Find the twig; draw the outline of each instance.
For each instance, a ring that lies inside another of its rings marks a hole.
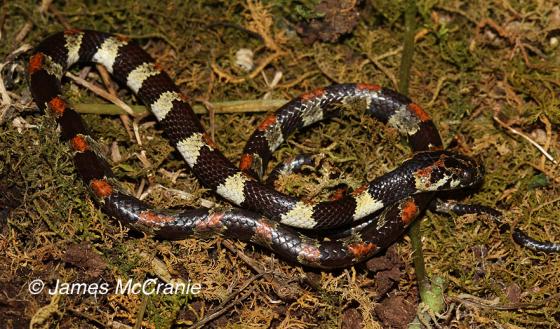
[[[5,65],[5,63],[1,63],[3,64],[0,64],[0,92],[2,100],[2,101],[0,105],[0,125],[1,125],[8,110],[11,104],[11,99],[7,91],[3,82],[2,70]]]
[[[262,269],[256,261],[250,257],[249,257],[243,252],[234,246],[233,242],[232,242],[228,240],[223,240],[221,243],[229,250],[234,253],[239,257],[256,272],[259,274],[263,274],[263,276],[266,272],[266,271]]]
[[[210,126],[209,131],[210,129],[210,136],[211,140],[215,141],[215,115],[216,113],[212,104],[208,101],[204,99],[198,99],[205,107],[209,115]]]
[[[96,324],[100,327],[104,326],[104,322],[88,314],[82,312],[76,309],[74,309],[70,307],[65,309],[69,311],[72,313],[80,317],[86,318],[85,319]]]
[[[269,100],[245,100],[237,101],[211,102],[213,109],[216,114],[231,113],[265,112],[277,109],[283,105],[288,101],[277,99],[273,99]],[[112,115],[119,115],[125,113],[123,109],[119,106],[111,104],[93,103],[77,103],[79,104],[72,104],[77,112],[87,114]],[[135,117],[148,114],[149,110],[143,105],[133,105],[129,107]],[[194,104],[193,107],[194,112],[198,114],[204,114],[208,113],[207,109],[203,106]]]
[[[218,311],[214,312],[193,325],[191,328],[200,328],[205,326],[206,324],[222,315],[228,310],[248,297],[256,289],[253,287],[247,292],[242,296],[236,300],[234,302],[230,303],[231,300],[241,292],[247,288],[251,283],[262,276],[261,274],[258,274],[249,279],[237,292],[231,294],[217,307]]]
[[[388,77],[391,81],[393,85],[393,88],[397,88],[398,84],[397,80],[394,74],[380,62],[382,59],[393,56],[403,51],[403,46],[399,46],[398,48],[392,50],[374,57],[370,56],[370,54],[366,55],[368,56],[368,60],[371,62]]]
[[[5,57],[5,61],[4,64],[6,64],[9,62],[13,62],[16,58],[22,54],[27,52],[33,48],[34,47],[27,43],[24,43],[16,49],[12,51],[9,55]]]
[[[397,80],[394,74],[382,64],[381,63],[380,61],[375,58],[370,58],[371,62],[380,70],[390,79],[392,83],[394,88],[397,88],[398,84]]]
[[[284,84],[277,84],[276,87],[278,89],[289,89],[295,86],[300,84],[303,81],[310,77],[319,73],[321,72],[318,70],[312,70],[310,71],[305,73],[301,75],[297,78],[291,81],[283,83]]]
[[[540,115],[540,120],[544,123],[546,132],[546,139],[544,147],[545,150],[548,150],[550,148],[552,137],[552,127],[551,123],[545,115]],[[546,159],[543,157],[541,157],[541,161],[540,165],[544,168]]]
[[[136,116],[132,122],[132,131],[134,138],[139,146],[142,146],[142,142],[139,129],[139,123],[143,118],[145,116],[138,116],[137,118]],[[130,128],[129,126],[130,120],[128,120],[128,116],[125,114],[121,114],[120,117],[127,130],[127,132]],[[122,118],[126,116],[126,119]],[[144,152],[144,150],[141,151]],[[141,157],[140,160],[142,160]],[[147,165],[146,168],[148,167]]]
[[[29,19],[20,30],[16,36],[15,39],[16,44],[18,44],[23,41],[33,26],[33,22]],[[43,0],[40,5],[38,9],[39,13],[43,14],[44,12],[48,10],[49,7],[52,2],[52,0]]]
[[[87,88],[99,96],[109,101],[117,106],[132,116],[135,116],[135,112],[128,105],[118,98],[115,97],[106,91],[95,85],[83,79],[68,72],[66,72],[65,75],[80,85]]]
[[[378,61],[383,59],[389,57],[396,55],[403,51],[404,46],[400,46],[392,50],[379,55],[375,57],[375,60],[379,60]]]
[[[436,88],[430,101],[427,103],[426,108],[430,108],[434,103],[439,95],[443,86],[446,80],[454,80],[458,79],[455,77],[451,77],[451,78],[444,75],[445,76],[440,77],[437,82]]]
[[[488,308],[496,310],[508,310],[531,309],[535,309],[541,307],[546,301],[551,300],[558,298],[559,294],[549,297],[544,300],[535,302],[527,303],[518,303],[507,305],[499,304],[500,302],[498,298],[492,300],[488,300],[484,299],[468,294],[463,293],[455,297],[450,297],[449,300],[470,306],[474,306],[482,308]]]
[[[509,126],[502,121],[496,116],[494,114],[493,119],[501,126],[507,129],[514,134],[518,135],[522,137],[532,144],[534,146],[547,158],[555,164],[558,164],[558,162],[541,146],[536,142],[534,141],[528,136],[517,130],[516,129]]]
[[[67,30],[72,28],[72,27],[66,18],[53,6],[48,6],[44,9],[49,9],[54,15],[64,28],[67,29]],[[52,0],[49,0],[49,2],[52,2]]]
[[[256,32],[234,23],[227,21],[215,21],[217,22],[212,22],[206,25],[207,28],[211,28],[219,26],[220,27],[232,28],[236,29],[245,33],[249,36],[257,39],[263,43],[264,39],[260,34]],[[202,21],[199,23],[203,23]]]
[[[108,92],[115,98],[118,98],[116,90],[113,87],[111,79],[109,74],[106,68],[102,64],[97,64],[96,67]],[[125,113],[120,114],[120,118],[130,139],[136,138],[137,145],[141,145],[141,140],[138,134],[136,134],[136,131],[133,133],[130,127],[131,124],[129,116]]]
[[[128,38],[132,40],[132,39],[136,40],[145,39],[151,39],[158,38],[164,40],[173,50],[178,51],[179,47],[168,38],[168,37],[161,33],[156,32],[154,33],[148,33],[140,35],[128,34],[127,35]]]
[[[53,0],[42,0],[41,4],[39,8],[39,12],[42,13],[46,12],[51,4]]]
[[[250,73],[246,76],[242,77],[236,77],[229,74],[221,69],[216,62],[215,59],[212,59],[211,66],[212,70],[222,79],[229,83],[242,83],[246,81],[254,78],[267,66],[274,60],[283,54],[280,52],[276,52],[267,57]]]
[[[259,262],[248,256],[242,251],[235,247],[234,243],[228,240],[224,240],[220,243],[233,253],[234,253],[240,258],[256,272],[260,275],[263,275],[266,280],[269,281],[272,286],[274,291],[279,298],[284,301],[293,299],[295,295],[300,295],[298,289],[291,285],[286,283],[286,278],[279,278],[282,280],[278,280],[276,276],[272,272],[261,267]]]
[[[558,198],[553,199],[542,204],[533,209],[531,209],[531,214],[549,205],[557,202],[560,201],[560,197],[556,197]]]
[[[19,43],[23,41],[27,35],[31,30],[33,26],[33,24],[31,21],[27,21],[29,22],[26,22],[15,38],[16,43]]]
[[[514,40],[513,39],[507,31],[499,25],[493,20],[489,18],[484,18],[477,24],[476,29],[476,35],[477,37],[481,35],[481,30],[486,26],[490,26],[493,30],[497,32],[499,36],[506,39],[512,44],[514,44]]]

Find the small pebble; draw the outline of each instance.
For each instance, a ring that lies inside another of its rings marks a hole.
[[[235,64],[243,70],[247,72],[251,71],[253,69],[254,65],[253,58],[253,54],[252,50],[244,48],[240,48],[236,53],[236,59]]]

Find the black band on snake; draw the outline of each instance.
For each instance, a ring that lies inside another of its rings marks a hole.
[[[419,214],[431,204],[436,192],[467,187],[478,184],[483,176],[482,166],[466,156],[442,150],[442,141],[429,115],[409,99],[389,89],[367,84],[346,84],[334,85],[301,95],[264,119],[248,142],[239,169],[223,156],[209,137],[179,89],[143,49],[123,37],[94,31],[69,30],[50,36],[37,46],[28,67],[32,95],[38,106],[52,114],[60,125],[62,138],[71,145],[77,170],[104,212],[127,224],[169,239],[191,236],[205,237],[215,235],[252,242],[268,248],[288,260],[312,267],[325,268],[345,267],[368,258],[393,243]],[[191,209],[180,211],[156,210],[128,194],[116,181],[108,163],[100,153],[78,114],[68,107],[61,94],[61,79],[65,70],[74,63],[99,62],[120,82],[126,84],[155,115],[169,140],[178,150],[201,183],[238,207],[227,210],[207,209]],[[285,195],[257,181],[273,151],[294,131],[338,114],[344,106],[363,106],[368,114],[395,128],[407,138],[414,153],[412,157],[395,170],[364,185],[339,200],[319,203],[312,203]],[[306,229],[328,229],[346,227],[359,221],[365,223],[351,229],[338,239],[311,238],[288,226]],[[560,251],[560,245],[533,240],[516,230],[513,236],[517,242],[535,250]],[[485,208],[471,207],[470,212],[484,212]],[[457,212],[462,209],[440,209]]]

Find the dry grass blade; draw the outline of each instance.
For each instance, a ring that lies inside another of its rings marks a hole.
[[[70,72],[66,72],[65,75],[74,81],[78,84],[88,89],[93,92],[97,95],[109,101],[117,106],[127,113],[132,116],[136,116],[135,112],[124,102],[118,98],[112,95],[108,92],[99,87],[94,84],[89,82],[86,80],[74,75]]]
[[[534,146],[548,159],[555,164],[559,163],[540,145],[528,136],[514,128],[506,124],[502,121],[496,116],[493,116],[493,118],[499,125],[508,130],[512,133],[522,137],[523,138],[529,142]]]

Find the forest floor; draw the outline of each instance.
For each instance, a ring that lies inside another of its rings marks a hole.
[[[346,269],[325,272],[293,265],[261,247],[226,239],[163,241],[129,229],[101,213],[76,174],[68,146],[60,143],[55,123],[39,111],[31,98],[25,74],[31,48],[48,35],[66,28],[92,29],[130,36],[155,58],[199,110],[202,123],[227,157],[237,163],[245,142],[267,111],[302,93],[334,83],[365,82],[397,89],[405,29],[403,14],[407,1],[358,0],[190,1],[185,2],[104,0],[88,4],[75,0],[55,2],[5,1],[0,10],[0,95],[0,248],[0,317],[8,328],[141,328],[406,328],[418,314],[427,313],[430,326],[450,328],[560,328],[560,254],[545,254],[520,247],[487,216],[447,216],[426,212],[421,224],[424,257],[429,277],[442,283],[446,307],[442,314],[430,314],[421,307],[411,254],[410,239],[405,235],[381,256]],[[560,241],[560,5],[554,1],[451,1],[417,0],[415,50],[410,73],[409,97],[431,114],[447,147],[480,160],[487,170],[483,186],[464,195],[461,202],[485,204],[503,211],[503,221],[541,240]],[[65,98],[84,111],[87,124],[108,155],[112,155],[114,173],[130,191],[160,208],[228,204],[201,186],[163,136],[153,116],[148,115],[127,88],[110,83],[117,96],[142,114],[129,120],[142,143],[130,136],[116,114],[102,114],[96,104],[107,102],[66,77]],[[275,153],[276,163],[298,153],[324,153],[325,166],[313,175],[284,180],[279,189],[298,195],[320,194],[317,187],[334,186],[342,180],[352,189],[398,166],[411,152],[394,131],[364,114],[352,113],[297,133]],[[201,292],[195,295],[98,293],[50,294],[47,289],[31,295],[30,284],[39,279],[51,290],[58,282],[115,285],[120,281],[144,282],[153,279],[168,283],[172,278],[202,285]],[[73,67],[70,72],[102,87],[104,83],[95,67]],[[244,48],[252,50],[248,72],[238,65],[237,51]]]

